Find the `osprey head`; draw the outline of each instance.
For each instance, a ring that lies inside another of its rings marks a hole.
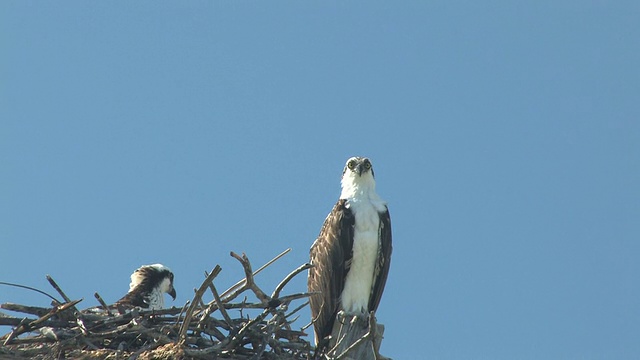
[[[372,178],[374,177],[374,173],[371,162],[368,158],[364,157],[352,157],[347,160],[345,167],[343,171],[343,178],[347,174],[353,173],[354,177],[356,174],[360,177],[370,172]]]
[[[161,264],[154,264],[150,265],[146,265],[142,266],[131,275],[130,292],[140,285],[148,288],[148,290],[156,289],[162,293],[167,293],[175,300],[176,296],[176,292],[173,285],[174,275],[169,268]]]
[[[374,173],[371,162],[367,157],[352,157],[348,159],[344,168],[341,182],[342,188],[341,199],[353,198],[359,194],[371,193],[375,193],[375,186]]]

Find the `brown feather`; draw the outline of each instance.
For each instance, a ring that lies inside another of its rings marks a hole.
[[[334,321],[339,308],[340,298],[352,256],[353,236],[355,219],[351,210],[345,207],[347,199],[340,199],[326,218],[319,235],[311,248],[310,253],[311,262],[314,266],[309,270],[308,283],[308,292],[320,292],[310,297],[310,304],[315,333],[316,345],[331,334]]]
[[[369,311],[377,311],[385,286],[389,271],[392,251],[392,238],[390,214],[388,210],[384,213],[380,213],[380,235],[379,237],[381,241],[378,256],[378,260],[376,264],[374,276],[374,283],[369,302]]]

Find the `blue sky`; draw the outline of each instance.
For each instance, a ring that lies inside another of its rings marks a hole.
[[[0,279],[53,292],[44,277],[50,273],[72,298],[84,298],[84,307],[97,305],[91,294],[96,290],[109,302],[126,293],[130,273],[141,264],[162,262],[176,273],[177,307],[185,303],[203,279],[203,272],[221,264],[218,288],[226,288],[241,277],[241,268],[227,253],[245,251],[257,267],[290,246],[293,251],[257,278],[270,291],[289,271],[308,260],[308,250],[339,193],[339,176],[347,158],[358,154],[372,158],[381,196],[389,202],[393,225],[394,249],[390,275],[377,317],[387,327],[381,353],[399,359],[635,359],[640,357],[640,161],[640,3],[631,1],[449,2],[248,2],[47,2],[3,1],[0,12]],[[0,301],[46,306],[48,298],[23,290],[0,286]],[[301,276],[287,288],[291,293],[305,290],[305,278]]]

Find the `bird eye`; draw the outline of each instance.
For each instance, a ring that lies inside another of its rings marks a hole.
[[[351,169],[352,170],[355,166],[356,165],[356,161],[354,160],[350,160],[352,161],[349,161],[347,165],[349,169]]]
[[[365,167],[366,169],[370,169],[371,167],[371,163],[368,161],[365,162]]]

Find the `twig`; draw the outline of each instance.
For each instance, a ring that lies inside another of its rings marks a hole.
[[[252,270],[251,265],[245,253],[241,256],[231,251],[231,256],[238,260],[242,265],[244,269],[245,273],[246,281],[244,287],[252,290],[258,299],[264,303],[269,303],[271,300],[271,298],[255,284]]]
[[[192,302],[188,300],[185,304],[180,310],[179,315],[176,320],[176,324],[174,325],[178,325],[179,322],[182,314],[183,312],[184,314],[189,307],[191,303]]]
[[[0,308],[16,312],[19,312],[38,316],[39,317],[44,315],[48,313],[52,308],[37,307],[33,306],[27,306],[11,303],[3,303],[5,304],[0,304]]]
[[[10,342],[17,336],[24,331],[19,332],[21,331],[18,330],[22,330],[27,327],[30,321],[28,318],[24,318],[18,325],[7,337],[3,344],[5,346]]]
[[[197,291],[192,301],[192,303],[187,310],[184,320],[179,332],[178,341],[179,345],[183,345],[185,340],[187,331],[194,311],[196,307],[208,286],[208,284],[212,282],[215,277],[220,273],[221,269],[220,265],[216,265],[216,266],[205,280]]]
[[[82,337],[81,340],[83,343],[87,345],[90,349],[94,350],[98,350],[101,349],[87,339],[86,337]]]
[[[12,339],[21,334],[32,330],[36,329],[38,325],[44,322],[48,319],[57,314],[69,308],[73,308],[76,304],[83,300],[81,299],[73,301],[63,304],[64,305],[54,307],[49,313],[44,315],[38,319],[33,321],[30,321],[27,319],[12,331],[7,337],[4,343],[5,346],[10,343]]]
[[[97,291],[96,293],[95,291],[94,296],[101,305],[110,317],[112,314],[108,306],[104,300],[101,297]]]
[[[206,306],[201,297],[200,295],[200,298],[198,300],[198,306],[201,308],[205,308]],[[194,287],[193,292],[194,290],[194,296],[197,293],[198,289],[195,289]]]
[[[138,358],[143,352],[147,351],[152,350],[160,346],[165,345],[163,344],[165,343],[157,341],[159,342],[154,342],[148,345],[141,348],[129,357],[129,360],[134,360]]]
[[[273,298],[279,298],[279,295],[282,290],[287,283],[300,273],[314,266],[308,263],[307,263],[300,266],[285,277],[278,285],[274,291],[271,296]]]
[[[293,310],[287,314],[286,313],[286,318],[288,318],[299,311],[305,307],[309,304],[309,301],[307,301],[297,307]]]
[[[25,319],[30,320],[30,319],[25,318],[5,317],[0,317],[0,325],[4,325],[17,326],[21,324]]]
[[[46,277],[49,282],[56,291],[62,296],[66,303],[68,303],[71,301],[69,297],[64,293],[58,285],[53,279],[50,275],[46,275]]]
[[[117,327],[111,330],[102,332],[94,332],[92,335],[96,337],[104,337],[116,335],[120,334],[124,331],[132,332],[137,331],[141,332],[147,329],[142,325],[137,322],[136,319],[132,319],[129,323],[117,326]]]
[[[269,314],[269,310],[264,310],[262,313],[252,320],[246,323],[240,330],[239,332],[232,337],[231,342],[232,345],[236,344],[240,341],[241,341],[244,336],[245,333],[254,325],[261,321]]]
[[[50,275],[47,274],[46,277],[49,282],[56,290],[62,296],[66,303],[68,303],[71,301],[69,297],[65,294],[59,286],[53,279]],[[73,311],[74,316],[76,316],[74,315],[80,311],[74,306],[70,307]]]
[[[212,281],[210,285],[210,289],[214,297],[215,303],[224,319],[227,324],[231,327],[233,326],[232,323],[231,319],[223,305],[221,298],[219,295],[215,286]]]
[[[314,294],[315,293],[296,293],[298,294],[294,294],[281,297],[278,299],[282,304],[286,304],[294,300],[305,298],[307,298]]]
[[[254,276],[258,274],[267,267],[291,251],[291,248],[288,248],[258,269],[253,273]],[[225,301],[228,301],[227,297],[229,294],[245,284],[246,283],[246,279],[242,279],[235,284],[231,287],[222,293],[220,297]]]
[[[60,305],[60,301],[51,295],[41,290],[31,287],[18,284],[11,283],[5,282],[0,282],[1,285],[4,285],[17,287],[26,289],[34,291],[44,295],[50,298]]]
[[[199,330],[204,334],[215,337],[218,341],[223,341],[226,337],[223,333],[214,326],[212,327],[208,327],[204,330],[204,325],[203,328]]]

